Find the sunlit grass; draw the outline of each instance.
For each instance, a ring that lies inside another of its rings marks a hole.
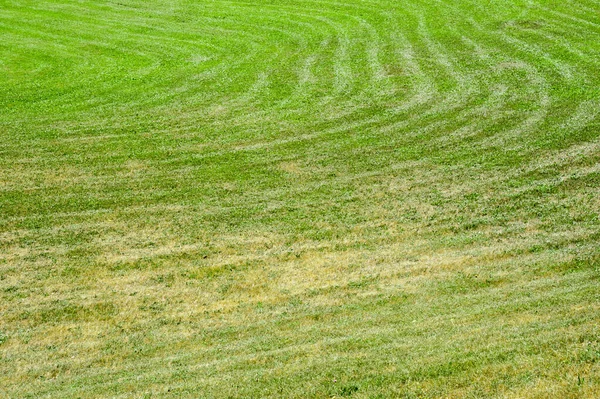
[[[596,1],[329,1],[52,1],[4,1],[0,10],[0,398],[90,397],[311,397],[594,398],[600,388],[600,4]]]

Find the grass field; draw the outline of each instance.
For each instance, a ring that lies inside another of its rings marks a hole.
[[[599,398],[600,389],[600,0],[283,0],[279,1],[175,0],[0,0],[0,398],[443,398]]]

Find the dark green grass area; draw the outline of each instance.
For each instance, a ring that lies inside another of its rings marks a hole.
[[[594,398],[600,389],[600,4],[596,1],[311,1],[19,1],[0,1],[0,398],[184,397],[359,398]]]

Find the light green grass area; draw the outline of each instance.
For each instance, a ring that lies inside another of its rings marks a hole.
[[[0,398],[599,398],[600,383],[600,0],[231,0],[0,0]]]

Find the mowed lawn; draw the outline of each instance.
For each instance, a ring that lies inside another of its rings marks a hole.
[[[0,0],[0,398],[598,398],[600,394],[600,0]]]

